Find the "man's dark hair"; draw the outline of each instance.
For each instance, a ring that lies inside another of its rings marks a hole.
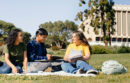
[[[38,34],[43,35],[48,35],[48,33],[45,29],[41,28],[36,31],[36,37]]]

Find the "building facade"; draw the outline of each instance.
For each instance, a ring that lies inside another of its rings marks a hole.
[[[111,42],[112,40],[112,45],[122,46],[120,45],[124,44],[126,46],[130,46],[130,5],[116,5],[113,7],[115,10],[115,19],[116,25],[114,25],[115,31],[116,32],[112,35]],[[86,20],[84,20],[79,26],[80,28],[81,24],[84,24],[85,25],[85,29],[84,33],[87,38],[91,44],[93,41],[93,44],[103,44],[103,37],[102,39],[103,35],[103,33],[100,29],[99,32],[99,33],[97,36],[93,31],[93,29],[90,25],[90,19]],[[81,28],[78,29],[81,30]]]

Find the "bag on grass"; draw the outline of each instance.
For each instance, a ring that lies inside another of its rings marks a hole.
[[[126,73],[127,71],[127,70],[123,65],[118,62],[114,60],[107,60],[109,61],[105,61],[102,66],[102,72],[105,74],[117,74]]]

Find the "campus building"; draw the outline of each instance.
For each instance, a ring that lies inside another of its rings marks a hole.
[[[112,35],[111,42],[112,40],[112,45],[122,46],[120,45],[124,44],[126,46],[130,46],[130,5],[116,5],[113,7],[115,10],[115,19],[116,25],[114,25],[115,31],[116,32]],[[100,29],[99,32],[99,34],[97,35],[93,32],[93,28],[89,25],[90,23],[90,19],[86,20],[84,20],[79,26],[80,28],[81,24],[84,24],[85,25],[85,29],[84,33],[87,38],[88,38],[89,42],[95,45],[95,44],[99,44],[104,45],[103,40],[103,33]],[[81,28],[78,29],[81,30]]]

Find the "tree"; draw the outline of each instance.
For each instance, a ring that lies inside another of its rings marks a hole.
[[[14,24],[0,20],[0,36],[2,39],[6,37],[7,37],[7,36],[11,30],[16,28]]]
[[[23,39],[25,44],[26,44],[30,41],[31,37],[31,34],[27,32],[23,32]]]
[[[83,13],[83,11],[78,12],[75,20],[78,20],[83,21],[83,19],[84,17],[84,20],[91,19],[91,21],[90,26],[94,27],[94,32],[97,33],[98,33],[98,29],[101,29],[103,33],[103,37],[105,45],[107,45],[108,40],[110,45],[111,45],[111,35],[114,34],[115,30],[114,28],[115,22],[115,10],[112,8],[114,4],[113,0],[89,0],[88,3],[88,8],[85,9]],[[86,0],[80,0],[79,6],[86,5]]]
[[[40,25],[39,28],[45,28],[48,32],[49,34],[47,40],[47,44],[49,45],[53,45],[54,46],[55,45],[59,48],[65,48],[66,44],[67,44],[69,39],[70,39],[70,35],[72,35],[72,32],[75,30],[77,30],[77,26],[74,22],[66,20],[65,22],[61,21],[57,21],[53,22],[49,21],[51,22],[47,22]]]
[[[0,33],[1,41],[2,39],[4,42],[5,37],[6,39],[11,30],[18,28],[16,27],[15,26],[15,25],[11,23],[0,20]],[[23,32],[24,40],[24,42],[26,45],[29,40],[30,40],[31,34],[27,32]]]

